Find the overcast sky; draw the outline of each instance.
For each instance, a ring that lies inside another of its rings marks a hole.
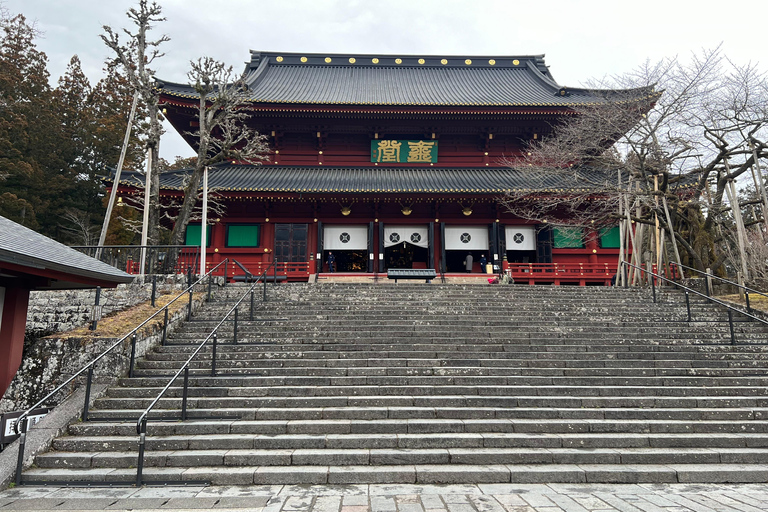
[[[562,85],[577,87],[592,78],[623,73],[646,61],[675,56],[684,57],[703,48],[713,49],[722,43],[725,54],[739,64],[758,63],[765,69],[765,27],[768,22],[768,3],[764,0],[731,1],[647,0],[640,2],[593,0],[384,0],[159,0],[167,20],[155,29],[155,35],[165,34],[172,40],[162,46],[166,55],[156,63],[157,77],[185,83],[189,61],[207,55],[242,69],[251,49],[286,52],[367,54],[496,56],[544,54],[555,80]],[[53,83],[63,73],[70,58],[77,53],[92,84],[102,76],[102,65],[109,52],[100,39],[103,24],[118,28],[129,27],[125,12],[138,2],[122,0],[0,0],[0,4],[13,14],[23,13],[42,33],[37,46],[47,54]],[[193,152],[169,125],[161,143],[161,155],[171,161],[175,155],[192,156]]]

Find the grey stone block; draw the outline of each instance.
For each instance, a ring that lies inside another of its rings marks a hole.
[[[447,484],[472,482],[477,483],[502,483],[510,481],[510,471],[506,466],[500,465],[483,466],[477,465],[415,465],[417,483]]]
[[[599,465],[593,465],[583,464],[578,466],[585,472],[587,483],[674,483],[678,481],[678,476],[675,470],[669,466],[657,465],[611,465],[607,464]]]
[[[291,459],[293,465],[325,465],[329,466],[346,465],[368,465],[370,458],[369,450],[352,449],[348,450],[336,450],[332,449],[320,450],[308,450],[301,449],[294,450]]]
[[[223,459],[224,466],[265,466],[290,465],[293,450],[280,450],[273,449],[269,450],[230,450],[225,453]]]
[[[375,465],[425,464],[431,465],[440,464],[447,464],[451,462],[451,458],[448,450],[442,449],[421,449],[417,450],[413,449],[378,449],[370,451],[370,464]]]
[[[527,484],[550,483],[582,483],[586,482],[586,476],[585,471],[578,466],[574,465],[568,465],[549,464],[545,465],[509,465],[511,483]]]
[[[230,466],[226,467],[209,467],[189,468],[184,471],[181,476],[182,481],[207,481],[214,485],[248,485],[254,483],[254,474],[257,469],[256,467],[243,467]]]
[[[413,466],[401,465],[396,466],[330,466],[328,474],[328,484],[374,483],[401,484],[416,483],[416,471]]]
[[[257,469],[253,476],[253,482],[256,484],[267,484],[286,485],[299,484],[303,485],[320,484],[324,484],[328,482],[328,474],[329,468],[326,466],[278,466],[274,467],[261,467]]]

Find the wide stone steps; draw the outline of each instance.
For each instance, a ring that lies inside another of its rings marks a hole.
[[[191,364],[186,421],[180,421],[183,392],[178,381],[149,415],[145,480],[228,484],[567,482],[631,482],[768,481],[768,330],[734,314],[736,345],[731,345],[727,314],[712,304],[691,298],[692,322],[688,322],[684,296],[665,290],[653,304],[649,290],[603,288],[508,286],[453,286],[400,283],[396,286],[334,284],[269,286],[270,301],[261,304],[261,287],[255,290],[254,322],[249,320],[249,298],[238,309],[238,344],[232,344],[234,320],[226,321],[219,331],[215,376],[211,374],[211,342]],[[135,482],[138,447],[135,421],[247,287],[240,285],[223,288],[162,346],[137,363],[134,378],[124,378],[90,409],[90,421],[71,424],[68,435],[54,440],[53,451],[36,457],[36,467],[24,473],[24,481]]]
[[[152,439],[149,443],[144,465],[151,467],[203,467],[207,466],[230,467],[255,466],[399,465],[484,464],[743,464],[768,464],[768,449],[710,448],[606,448],[586,449],[473,447],[467,448],[432,448],[428,449],[396,448],[349,449],[335,448],[297,448],[284,449],[232,448],[194,447],[204,445],[199,441],[190,441],[191,449],[178,448],[183,444],[177,440]],[[136,466],[137,453],[128,451],[80,452],[73,451],[59,452],[54,451],[36,458],[38,468],[128,468]]]

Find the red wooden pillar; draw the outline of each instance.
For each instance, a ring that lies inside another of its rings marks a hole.
[[[598,250],[598,240],[599,232],[593,229],[589,229],[587,236],[587,248],[589,251],[589,263],[594,264],[598,263],[597,248]]]
[[[30,290],[22,288],[0,288],[0,292],[3,296],[0,300],[1,310],[0,315],[0,397],[4,394],[21,364]]]

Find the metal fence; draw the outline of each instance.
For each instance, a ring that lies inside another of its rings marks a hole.
[[[189,267],[196,271],[200,264],[200,246],[161,245],[157,246],[117,245],[119,246],[73,246],[72,248],[130,274],[139,274],[141,267],[142,249],[145,249],[145,274],[176,274],[185,273]]]

